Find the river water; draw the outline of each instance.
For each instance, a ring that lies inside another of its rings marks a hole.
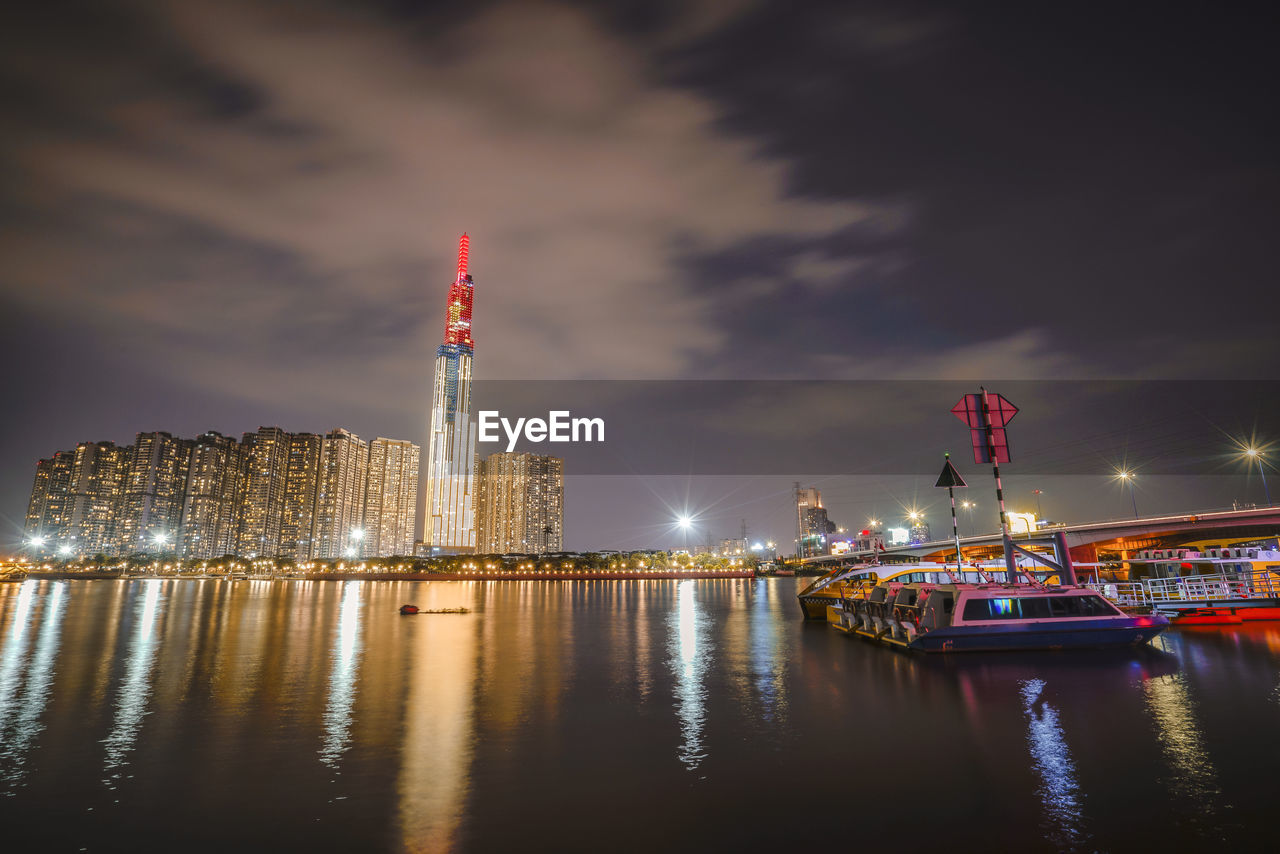
[[[704,850],[788,851],[818,845],[896,851],[1025,851],[1272,850],[1280,763],[1280,624],[1170,632],[1147,650],[922,657],[879,648],[800,619],[794,579],[596,582],[276,582],[157,580],[26,582],[0,585],[0,836],[5,850],[681,851]],[[466,607],[471,613],[398,616],[407,601],[424,609]]]

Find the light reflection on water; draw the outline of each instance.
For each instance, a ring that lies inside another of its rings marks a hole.
[[[1219,807],[1215,802],[1221,794],[1215,769],[1209,757],[1196,717],[1196,704],[1190,694],[1184,673],[1149,678],[1142,684],[1148,708],[1156,724],[1159,740],[1172,772],[1164,776],[1164,781],[1169,790],[1184,799],[1185,806],[1193,811],[1207,814],[1215,812]]]
[[[103,782],[110,788],[115,789],[122,777],[129,753],[137,738],[151,692],[150,676],[159,646],[154,630],[160,610],[162,588],[166,582],[158,580],[141,581],[145,593],[137,606],[136,624],[127,659],[125,676],[117,694],[115,718],[111,731],[103,742],[105,746],[104,771],[106,775]]]
[[[16,712],[12,726],[8,725],[8,712],[0,713],[0,779],[6,784],[1,792],[8,794],[22,778],[24,760],[36,737],[43,728],[41,720],[47,703],[54,673],[54,664],[58,650],[63,610],[65,582],[54,582],[43,603],[41,626],[32,658],[27,670],[27,679],[20,702],[16,703]],[[6,711],[10,704],[6,701],[4,705]]]
[[[1043,801],[1045,814],[1049,821],[1048,836],[1059,849],[1072,849],[1082,840],[1080,791],[1075,768],[1059,718],[1059,712],[1044,698],[1045,681],[1038,678],[1021,680],[1021,693],[1024,711],[1028,720],[1028,740],[1032,762],[1041,782],[1038,793]]]
[[[6,724],[11,710],[14,705],[22,678],[24,661],[28,643],[31,615],[37,582],[31,579],[22,582],[14,608],[11,630],[5,644],[3,657],[0,661],[0,729]]]
[[[868,814],[853,794],[862,773],[885,791],[924,792],[921,809],[912,801],[910,839],[946,838],[952,850],[1180,850],[1187,827],[1251,851],[1272,808],[1267,786],[1280,757],[1267,728],[1275,722],[1280,626],[1176,634],[1159,651],[926,658],[894,653],[801,621],[788,581],[227,583],[155,581],[10,583],[0,593],[0,828],[27,827],[51,837],[46,850],[74,850],[71,828],[98,839],[121,831],[171,834],[217,825],[228,844],[218,849],[511,850],[523,846],[583,850],[611,846],[630,850],[822,847],[841,820]],[[804,805],[768,816],[752,804],[803,778]],[[902,823],[860,825],[869,847],[901,848]],[[404,601],[429,608],[470,608],[472,613],[399,617]],[[654,812],[683,821],[678,840]]]
[[[690,771],[697,770],[706,756],[703,742],[706,713],[704,680],[711,654],[706,632],[705,617],[700,613],[697,602],[698,582],[686,579],[678,583],[677,608],[668,619],[671,632],[670,651],[670,663],[676,679],[675,691],[677,715],[682,739],[677,751],[678,760]]]
[[[320,761],[336,771],[339,758],[349,745],[353,706],[355,701],[357,676],[361,648],[360,625],[362,581],[345,581],[343,589],[339,620],[333,646],[328,697],[323,719],[324,738],[320,753]]]

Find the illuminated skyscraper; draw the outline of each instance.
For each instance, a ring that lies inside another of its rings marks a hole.
[[[323,439],[320,435],[308,433],[298,433],[289,435],[287,466],[280,548],[279,554],[304,561],[313,557],[312,540],[320,459]]]
[[[166,432],[138,433],[135,444],[130,448],[113,535],[116,547],[121,555],[143,552],[164,552],[176,550],[176,538],[181,517],[192,442],[176,438]]]
[[[369,461],[365,494],[363,556],[370,557],[413,554],[420,450],[419,446],[407,441],[379,438],[372,440],[369,447]]]
[[[339,428],[327,433],[322,442],[318,473],[313,540],[313,556],[317,558],[332,558],[351,557],[360,555],[364,536],[363,511],[369,450],[368,444],[353,433]]]
[[[558,552],[562,549],[563,523],[563,459],[526,453],[499,452],[490,455],[480,462],[476,472],[478,552],[490,554]]]
[[[246,456],[246,472],[240,501],[239,528],[235,552],[242,557],[273,557],[279,553],[286,476],[289,435],[277,427],[260,427],[256,433],[247,433],[243,435],[242,451]]]
[[[425,545],[449,551],[469,551],[475,548],[473,497],[473,475],[475,447],[475,431],[470,418],[470,391],[472,371],[473,343],[471,324],[474,282],[469,272],[469,237],[463,233],[459,245],[457,275],[450,288],[446,316],[445,341],[437,350],[427,452],[427,479],[424,500],[425,528],[423,538]]]
[[[71,484],[75,455],[73,451],[56,452],[51,458],[39,460],[25,522],[25,534],[28,539],[43,538],[47,547],[52,547],[65,535],[69,523],[72,504]]]
[[[69,553],[85,556],[114,551],[114,530],[122,493],[126,464],[131,456],[131,448],[117,446],[111,441],[93,443],[80,443],[75,452],[71,486],[71,508],[69,522],[62,545],[69,547]]]
[[[177,552],[184,558],[211,559],[233,552],[237,541],[238,500],[241,496],[245,471],[244,447],[233,438],[211,431],[195,439],[189,466]]]

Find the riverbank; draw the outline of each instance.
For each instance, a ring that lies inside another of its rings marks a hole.
[[[54,580],[136,580],[140,579],[264,581],[457,581],[596,581],[752,578],[756,576],[752,570],[733,569],[729,570],[561,571],[483,571],[438,573],[428,572],[343,572],[307,573],[292,575],[260,575],[233,577],[222,575],[176,574],[130,574],[49,570],[29,572],[27,578]]]

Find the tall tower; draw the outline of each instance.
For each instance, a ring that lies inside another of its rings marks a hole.
[[[472,551],[476,546],[473,501],[473,474],[476,436],[470,417],[470,390],[472,371],[473,343],[471,324],[474,282],[469,272],[469,237],[464,232],[459,243],[457,275],[449,290],[444,343],[438,348],[434,376],[434,388],[427,445],[427,482],[423,499],[425,522],[423,541],[426,546],[449,551]]]

